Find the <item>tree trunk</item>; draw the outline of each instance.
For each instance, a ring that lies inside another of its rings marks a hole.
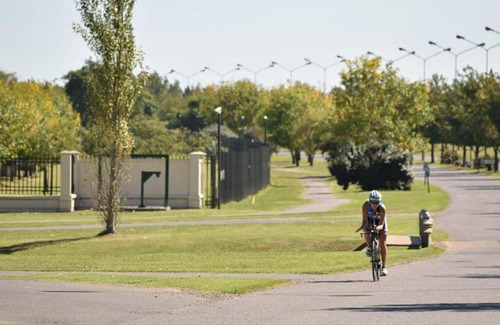
[[[497,172],[498,172],[499,159],[498,154],[498,146],[494,146],[494,161],[495,159],[494,167],[494,171]]]
[[[298,148],[296,151],[295,149],[295,156],[296,166],[298,167],[300,163],[301,156],[300,151]]]
[[[311,167],[312,166],[313,166],[314,157],[314,153],[308,153],[308,161]]]
[[[434,143],[431,143],[431,163],[435,163],[435,159],[434,155],[435,145]]]
[[[466,166],[466,156],[467,146],[465,145],[463,145],[463,154],[462,165],[463,167]]]
[[[120,167],[121,161],[116,152],[112,152],[109,163],[109,182],[107,192],[107,196],[106,201],[107,201],[105,214],[106,234],[112,234],[116,232],[116,227],[120,204],[119,189],[119,183]]]
[[[441,164],[445,163],[444,162],[443,158],[445,149],[446,148],[446,144],[445,143],[441,143]]]

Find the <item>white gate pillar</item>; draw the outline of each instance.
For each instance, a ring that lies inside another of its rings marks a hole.
[[[59,212],[70,212],[74,211],[74,208],[76,196],[77,195],[72,193],[72,163],[73,165],[72,157],[74,154],[76,159],[78,159],[78,151],[63,151],[60,153],[61,157],[61,191],[59,205]]]
[[[205,158],[206,154],[202,152],[191,152],[189,158],[189,185],[188,208],[196,208],[198,209],[203,207],[204,203],[203,172],[204,156]]]

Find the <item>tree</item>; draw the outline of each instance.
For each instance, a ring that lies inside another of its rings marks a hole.
[[[407,169],[408,151],[414,150],[423,144],[423,139],[419,131],[432,116],[428,103],[428,91],[425,85],[418,83],[408,83],[389,65],[382,69],[379,58],[371,59],[364,57],[347,63],[348,69],[341,73],[341,87],[334,89],[335,103],[335,111],[331,119],[331,126],[328,140],[323,145],[323,150],[329,152],[330,160],[330,171],[346,189],[350,183],[359,183],[364,189],[383,188],[410,189],[412,180]]]
[[[7,81],[5,82],[17,81],[17,79],[15,73],[8,73],[0,70],[0,80]]]
[[[53,156],[64,150],[80,150],[80,121],[77,113],[73,111],[69,100],[62,90],[50,84],[41,84],[34,82],[18,82],[14,81],[8,82],[0,80],[0,156],[7,156],[46,155]]]
[[[146,80],[147,75],[142,69],[142,54],[136,49],[132,23],[133,11],[135,0],[78,0],[77,9],[81,15],[83,25],[75,25],[75,31],[81,35],[96,56],[96,60],[92,65],[87,88],[88,101],[92,115],[90,129],[91,137],[96,144],[94,153],[107,158],[98,195],[98,204],[103,212],[103,220],[105,224],[105,234],[115,233],[120,205],[120,184],[124,166],[124,161],[129,155],[133,147],[133,139],[128,127],[128,121],[133,109],[134,104]],[[138,76],[133,75],[136,68],[142,70]]]
[[[282,86],[272,89],[269,94],[269,102],[266,111],[269,118],[269,128],[272,142],[279,146],[289,149],[292,155],[292,162],[299,166],[300,151],[305,148],[310,155],[315,149],[313,142],[318,139],[316,129],[321,130],[321,120],[325,121],[327,112],[332,110],[332,103],[311,86],[297,82],[293,86],[289,87]]]
[[[262,91],[258,86],[248,80],[242,80],[232,84],[224,84],[220,86],[209,86],[205,88],[203,97],[200,103],[200,110],[206,116],[209,121],[216,122],[216,114],[214,114],[213,109],[219,106],[223,107],[224,111],[224,124],[234,131],[242,135],[251,126],[258,125],[259,120],[262,120],[263,116],[264,101],[262,97]]]
[[[90,116],[90,112],[86,100],[86,86],[88,77],[90,72],[90,68],[91,62],[87,62],[80,70],[71,71],[64,76],[63,79],[67,80],[64,88],[66,93],[69,97],[73,105],[73,109],[80,114],[82,127],[86,127]]]
[[[298,147],[306,153],[310,165],[313,165],[315,152],[320,149],[324,139],[324,135],[328,133],[330,116],[334,111],[332,96],[328,95],[326,96],[311,88],[310,90],[304,94],[308,104],[301,116],[295,123],[292,128],[293,135],[292,136]]]
[[[447,84],[442,76],[433,75],[429,84],[429,107],[430,107],[432,119],[428,120],[421,129],[421,133],[431,143],[431,162],[435,163],[435,144],[441,143],[441,158],[444,157],[445,144],[453,142],[453,130],[456,125],[453,103],[453,96],[451,87]]]
[[[455,106],[458,111],[457,114],[460,120],[460,126],[458,134],[460,144],[464,147],[463,162],[465,166],[466,160],[466,146],[470,146],[474,150],[476,163],[478,159],[480,146],[490,146],[494,144],[492,141],[497,135],[497,131],[489,116],[488,103],[484,89],[487,87],[488,79],[485,74],[481,74],[469,67],[464,70],[464,75],[454,83],[454,94]]]
[[[500,144],[500,76],[497,74],[490,73],[487,77],[484,89],[484,97],[486,101],[487,108],[487,112],[490,120],[492,124],[496,129],[496,136],[492,140],[494,150],[495,160],[494,166],[494,170],[498,172],[499,157],[498,153]]]
[[[335,105],[336,109],[335,116],[331,130],[331,138],[334,142],[364,144],[373,141],[393,143],[399,147],[410,150],[414,150],[423,143],[419,129],[431,116],[427,98],[428,92],[424,84],[416,83],[409,83],[399,76],[395,70],[389,65],[384,70],[380,65],[380,58],[369,59],[364,57],[347,63],[347,70],[341,73],[341,88],[335,90]]]

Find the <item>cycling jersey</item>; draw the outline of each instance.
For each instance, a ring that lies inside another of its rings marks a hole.
[[[368,221],[370,225],[371,224],[373,219],[375,219],[377,225],[380,219],[380,209],[381,207],[385,209],[385,205],[383,203],[379,203],[376,209],[374,210],[373,211],[372,206],[368,200],[364,203],[367,204],[368,209],[367,210]],[[386,216],[383,227],[383,231],[387,232],[388,228],[387,221],[387,216]]]

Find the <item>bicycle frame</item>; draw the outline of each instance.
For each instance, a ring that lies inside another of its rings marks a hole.
[[[379,243],[379,234],[376,230],[377,225],[374,219],[372,223],[371,227],[370,232],[365,232],[361,235],[368,234],[370,235],[370,240],[371,256],[370,261],[372,265],[372,273],[373,281],[378,281],[380,278],[382,268],[381,267],[381,255]]]

